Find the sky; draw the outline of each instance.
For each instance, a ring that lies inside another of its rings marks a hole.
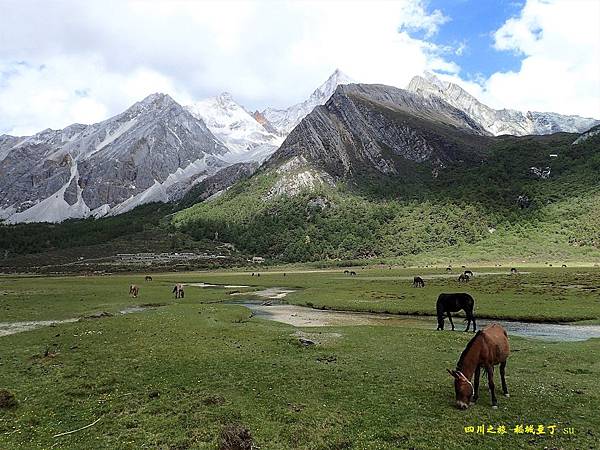
[[[497,108],[555,112],[600,118],[600,0],[508,0],[270,1],[114,0],[58,1],[0,0],[0,133],[28,135],[46,128],[62,128],[72,123],[94,123],[115,115],[153,92],[166,92],[183,105],[226,91],[249,110],[288,106],[303,100],[337,68],[357,81],[405,87],[413,76],[428,70],[460,85],[487,105]]]

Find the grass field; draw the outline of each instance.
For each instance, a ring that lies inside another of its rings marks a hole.
[[[355,268],[357,277],[345,276],[342,269],[309,273],[284,269],[276,273],[262,272],[260,278],[241,272],[153,274],[154,282],[143,282],[143,274],[95,277],[0,277],[0,322],[70,319],[105,311],[114,316],[60,324],[0,338],[0,387],[13,392],[19,406],[0,410],[0,449],[60,448],[73,449],[109,448],[216,449],[222,428],[235,422],[250,429],[255,445],[261,449],[526,448],[597,448],[600,437],[600,417],[595,413],[600,400],[600,344],[597,339],[571,343],[555,343],[512,337],[507,377],[511,398],[499,397],[499,410],[491,410],[485,381],[478,404],[464,412],[455,409],[452,381],[445,369],[453,367],[472,334],[398,326],[345,326],[301,329],[319,344],[307,347],[298,343],[298,328],[254,317],[242,306],[222,304],[232,291],[247,292],[272,285],[297,289],[285,298],[289,303],[345,310],[432,314],[439,292],[468,291],[475,297],[477,316],[550,321],[581,320],[600,323],[600,268],[520,268],[522,274],[509,276],[507,267],[479,269],[469,285],[459,285],[453,278],[434,278],[446,274],[442,269]],[[173,300],[170,289],[175,281],[251,286],[247,288],[203,288],[187,286],[185,300]],[[555,435],[514,434],[513,427],[520,425],[557,425]],[[465,433],[465,426],[505,426],[508,432],[504,435]],[[118,314],[125,307],[143,304],[162,305],[134,314]],[[412,289],[408,278],[417,273],[426,279],[426,289]],[[131,300],[126,293],[131,282],[141,285],[140,298]],[[64,436],[52,437],[96,422],[92,427]],[[484,271],[503,274],[482,275]]]

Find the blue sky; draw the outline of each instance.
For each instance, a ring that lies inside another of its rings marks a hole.
[[[515,52],[501,51],[494,48],[493,32],[500,28],[509,18],[518,16],[524,5],[524,1],[504,0],[431,0],[426,2],[426,6],[429,11],[439,10],[449,20],[438,27],[438,32],[428,37],[424,31],[410,32],[411,36],[431,42],[440,46],[450,46],[454,51],[462,47],[462,51],[446,56],[459,65],[461,69],[460,75],[463,79],[472,80],[487,78],[496,72],[518,71],[523,57]]]

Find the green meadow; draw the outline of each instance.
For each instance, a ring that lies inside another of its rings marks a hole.
[[[600,343],[597,338],[581,342],[551,342],[510,336],[512,353],[506,370],[510,398],[502,397],[497,376],[498,410],[491,409],[486,380],[482,377],[480,401],[465,412],[455,409],[453,383],[445,368],[453,368],[472,334],[396,324],[299,328],[253,316],[248,308],[225,301],[258,299],[252,292],[272,286],[293,289],[282,301],[314,308],[382,313],[432,315],[439,292],[470,292],[475,299],[477,317],[531,321],[600,323],[600,269],[593,267],[519,267],[520,274],[510,276],[508,267],[471,268],[476,274],[468,284],[457,283],[459,268],[447,277],[444,269],[381,267],[351,268],[357,276],[344,275],[343,269],[316,270],[286,267],[261,271],[259,277],[236,271],[153,274],[153,282],[144,282],[144,274],[85,277],[0,276],[0,323],[81,319],[0,337],[0,387],[13,393],[18,405],[0,408],[0,449],[99,449],[103,448],[218,449],[222,430],[233,423],[250,429],[255,449],[368,449],[597,448],[600,437],[600,417],[595,413],[600,402]],[[212,287],[187,286],[185,299],[175,300],[170,292],[175,282],[216,284]],[[413,275],[425,278],[425,289],[411,288]],[[137,299],[127,296],[130,283],[141,286]],[[535,426],[534,432],[514,433],[516,425]],[[143,311],[120,314],[127,307],[146,305]],[[317,342],[305,347],[299,341],[300,334]],[[462,319],[456,318],[457,331],[463,329]],[[89,428],[54,437],[92,424]],[[544,426],[544,434],[537,434],[539,424]],[[487,433],[476,433],[482,425]]]

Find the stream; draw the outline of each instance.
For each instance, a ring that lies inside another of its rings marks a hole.
[[[250,294],[271,300],[260,302],[244,300],[231,300],[225,304],[236,304],[244,306],[251,310],[255,316],[299,327],[345,326],[352,325],[386,325],[411,327],[436,330],[437,326],[436,316],[426,316],[357,312],[333,310],[321,310],[303,306],[293,305],[277,302],[292,290],[279,288],[270,288]],[[491,323],[497,323],[501,325],[507,330],[508,334],[527,338],[558,342],[575,341],[584,341],[591,338],[600,338],[600,325],[582,325],[574,323],[559,324],[504,320],[476,319],[478,330]],[[466,326],[463,322],[462,317],[454,317],[455,330],[463,331]],[[450,330],[450,324],[446,318],[445,325],[445,330]]]

